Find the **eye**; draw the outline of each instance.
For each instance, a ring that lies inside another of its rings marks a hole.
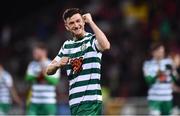
[[[81,22],[80,21],[80,19],[76,20],[77,23]]]
[[[75,23],[73,22],[69,22],[69,25],[73,25]]]

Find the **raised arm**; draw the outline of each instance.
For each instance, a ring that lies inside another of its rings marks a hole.
[[[92,19],[91,15],[92,14],[88,13],[84,15],[83,14],[84,21],[89,24],[95,34],[97,41],[99,46],[98,46],[100,51],[102,51],[110,49],[110,43],[105,35],[101,30],[95,23]]]

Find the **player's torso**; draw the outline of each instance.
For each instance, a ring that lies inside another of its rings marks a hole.
[[[7,84],[7,82],[9,78],[8,74],[6,73],[8,72],[3,71],[0,76],[0,103],[11,103],[11,101],[10,90],[8,89],[10,89]]]
[[[66,68],[68,77],[69,76],[70,76],[72,72],[72,62],[74,62],[79,63],[81,59],[82,66],[82,70],[81,71],[89,69],[90,69],[94,70],[93,69],[97,70],[95,69],[100,69],[100,66],[102,54],[99,52],[98,54],[97,52],[93,50],[91,43],[91,39],[93,35],[91,34],[82,39],[77,41],[71,40],[65,44],[64,49],[64,50],[66,54],[64,54],[65,56],[70,57],[70,61],[67,67]],[[84,72],[79,72],[82,73]]]
[[[30,67],[32,71],[33,75],[35,75],[37,79],[36,81],[37,82],[33,84],[31,90],[32,90],[32,94],[31,101],[33,103],[56,103],[56,98],[55,100],[56,95],[55,91],[56,87],[53,85],[48,84],[45,79],[46,78],[40,76],[44,76],[42,74],[43,69],[44,71],[43,66],[44,68],[52,61],[48,60],[43,62],[39,62],[35,61],[31,62],[31,67]]]
[[[102,55],[99,51],[99,53],[92,48],[92,40],[91,42],[92,35],[90,35],[78,41],[74,41],[72,40],[65,44],[64,49],[66,54],[64,55],[70,57],[70,61],[66,68],[68,77],[69,79],[69,94],[70,104],[71,106],[75,104],[77,104],[84,101],[89,101],[102,100],[100,82],[100,77],[101,61],[101,57]],[[80,71],[73,71],[73,65],[76,65],[78,68],[78,64],[81,68]]]
[[[147,97],[152,100],[166,101],[167,99],[167,101],[172,99],[172,81],[171,72],[169,68],[170,68],[171,65],[172,67],[172,63],[171,59],[167,58],[165,59],[163,59],[159,62],[155,62],[157,61],[152,60],[149,67],[152,72],[152,73],[156,73],[156,74],[160,73],[157,78],[155,84],[153,84],[150,88],[148,92],[149,96]]]

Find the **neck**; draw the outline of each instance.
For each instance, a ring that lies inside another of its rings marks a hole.
[[[84,31],[82,34],[78,35],[73,35],[73,36],[75,39],[76,40],[80,39],[78,38],[83,38],[85,36],[86,32]]]
[[[49,58],[46,57],[43,57],[39,60],[41,61],[45,61]]]
[[[163,59],[164,58],[153,58],[157,61],[159,61]]]

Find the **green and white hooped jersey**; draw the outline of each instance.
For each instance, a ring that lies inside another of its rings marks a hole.
[[[168,101],[172,100],[172,76],[171,78],[170,73],[167,69],[167,65],[171,65],[172,67],[172,63],[173,64],[171,59],[169,58],[164,58],[166,59],[162,59],[159,63],[155,60],[146,61],[144,64],[143,70],[144,72],[145,78],[148,78],[148,76],[151,76],[152,78],[156,78],[158,71],[159,70],[165,72],[166,76],[167,80],[166,78],[166,83],[160,83],[158,79],[156,79],[156,82],[150,86],[149,90],[148,91],[148,100],[161,101]]]
[[[67,40],[63,45],[59,52],[58,56],[56,56],[55,60],[58,61],[60,61],[63,56],[70,57],[70,59],[73,59],[83,57],[83,59],[82,70],[78,73],[75,74],[71,73],[72,71],[71,65],[69,63],[66,67],[66,70],[69,81],[69,103],[71,107],[77,105],[81,103],[86,102],[102,101],[101,87],[100,84],[101,60],[102,54],[103,53],[99,52],[99,48],[100,48],[95,37],[95,35],[93,35],[90,33],[86,33],[84,37],[77,40]]]
[[[30,98],[31,103],[42,104],[52,104],[56,103],[56,87],[57,86],[46,83],[44,84],[37,83],[33,83],[32,87],[31,88],[32,93],[31,100]],[[47,59],[49,60],[47,60],[43,62],[32,61],[28,66],[27,73],[28,76],[33,76],[34,78],[38,78],[38,77],[42,71],[42,67],[46,67],[50,64],[51,60]],[[59,69],[53,76],[52,74],[50,78],[59,78],[60,76],[60,74]]]
[[[10,104],[12,102],[11,97],[10,89],[13,85],[13,81],[11,76],[7,71],[3,70],[4,71],[0,72],[0,103]]]

